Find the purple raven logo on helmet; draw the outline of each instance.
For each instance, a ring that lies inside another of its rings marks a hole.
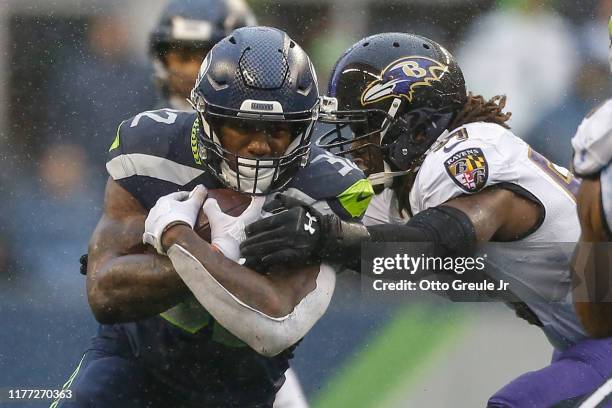
[[[381,73],[379,78],[368,85],[361,95],[361,105],[366,105],[377,102],[390,97],[404,97],[411,103],[416,87],[428,86],[435,81],[439,81],[442,75],[448,71],[448,66],[430,58],[421,56],[408,56],[395,61],[388,65]]]

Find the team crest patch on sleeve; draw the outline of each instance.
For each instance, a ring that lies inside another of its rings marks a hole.
[[[488,164],[483,152],[480,148],[470,148],[458,152],[446,159],[444,163],[446,171],[456,184],[464,190],[472,193],[481,190],[486,184],[488,177]]]

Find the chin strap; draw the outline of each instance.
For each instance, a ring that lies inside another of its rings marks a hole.
[[[386,188],[390,188],[392,186],[394,178],[403,176],[412,172],[417,172],[420,168],[422,162],[428,154],[437,149],[443,144],[447,142],[450,134],[449,130],[445,129],[431,146],[425,152],[422,156],[423,160],[420,161],[418,165],[408,170],[392,171],[390,165],[385,161],[383,161],[384,167],[384,171],[382,172],[374,173],[368,176],[368,180],[372,186],[382,185]]]
[[[190,104],[187,99],[177,95],[173,95],[169,97],[168,102],[171,108],[178,110],[187,111],[191,111],[193,110],[191,105]]]
[[[397,177],[403,176],[411,172],[411,170],[395,171],[391,171],[391,168],[385,160],[384,165],[384,170],[385,171],[371,174],[366,178],[372,186],[382,185],[386,188],[390,188],[392,186],[394,178]]]

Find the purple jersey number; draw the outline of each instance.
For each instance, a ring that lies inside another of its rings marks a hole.
[[[530,148],[529,147],[528,157],[533,162],[552,178],[556,182],[575,200],[580,186],[580,180],[571,173],[563,174],[557,169],[553,163],[537,152]]]

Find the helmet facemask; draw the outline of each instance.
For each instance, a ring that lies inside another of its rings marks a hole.
[[[207,104],[201,97],[192,94],[192,100],[199,101],[192,106],[198,113],[198,119],[200,130],[197,137],[199,154],[205,167],[227,187],[235,190],[254,195],[263,195],[283,189],[295,175],[299,168],[306,165],[310,149],[310,140],[316,116],[316,111],[279,115],[256,114],[246,111],[235,111]],[[226,126],[243,137],[251,138],[256,136],[269,138],[266,142],[268,146],[281,145],[285,149],[271,152],[265,156],[242,155],[223,145],[224,134],[222,128]],[[282,137],[287,134],[285,142],[277,142],[273,138]]]
[[[435,109],[425,108],[416,109],[405,113],[398,113],[402,101],[398,97],[387,112],[381,109],[367,109],[348,111],[327,111],[321,115],[321,121],[335,126],[316,141],[317,145],[338,155],[346,156],[360,164],[364,156],[368,158],[367,169],[362,168],[374,186],[379,185],[390,187],[394,177],[417,171],[432,145],[450,124],[454,115],[452,108]]]

